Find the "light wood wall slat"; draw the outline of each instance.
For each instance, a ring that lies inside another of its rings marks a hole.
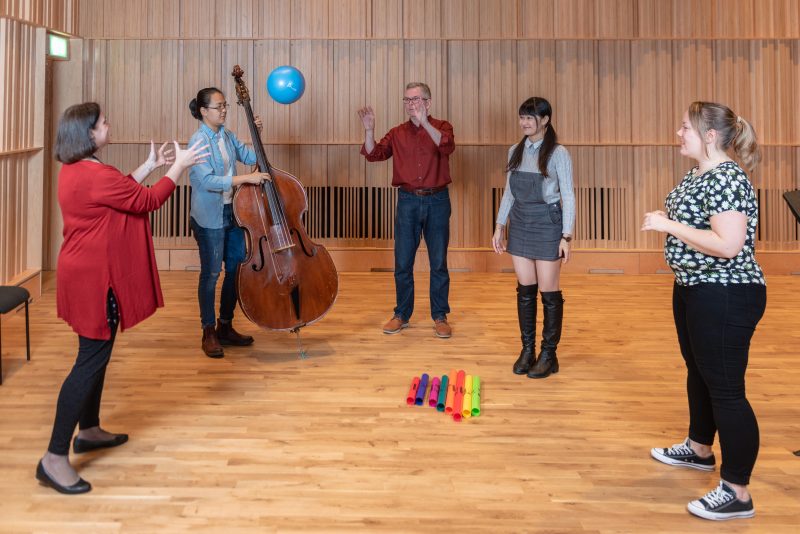
[[[79,0],[4,0],[0,5],[0,17],[6,17],[67,34],[75,34],[77,31]]]
[[[329,6],[330,2],[327,0],[296,0],[292,3],[291,20],[291,35],[293,39],[325,38],[329,38]]]
[[[139,97],[140,122],[138,140],[164,142],[179,138],[177,117],[181,114],[188,114],[188,99],[178,97],[178,85],[175,80],[178,69],[178,42],[174,40],[147,40],[141,42],[141,77],[149,82],[142,84]]]
[[[284,39],[291,37],[291,10],[292,0],[261,0],[255,2],[254,25],[254,36],[271,39],[280,38]]]
[[[146,26],[147,30],[146,37],[153,39],[177,39],[180,35],[180,20],[181,0],[147,0],[143,8],[146,13]]]
[[[380,39],[397,39],[403,37],[403,0],[372,0],[370,13],[371,31],[370,37]]]
[[[545,98],[550,102],[554,112],[553,124],[559,136],[563,135],[560,122],[560,116],[563,111],[558,100],[556,58],[556,47],[554,41],[546,40],[522,40],[517,42],[517,71],[516,75],[517,91],[517,102],[509,104],[505,112],[514,117],[514,126],[510,138],[515,143],[521,136],[521,132],[516,121],[519,105],[529,97],[537,96]]]
[[[760,0],[754,6],[754,32],[756,37],[765,38],[791,38],[796,39],[800,37],[800,4],[795,0]]]
[[[267,96],[265,88],[268,75],[277,66],[291,64],[291,42],[283,40],[260,40],[254,42],[253,64],[259,66],[256,70],[245,72],[245,81],[251,92],[251,96],[254,113],[262,117],[264,128],[261,136],[264,143],[278,143],[286,139],[292,133],[292,124],[288,107],[278,103]],[[237,101],[231,78],[227,83],[226,91],[228,102],[232,104]],[[244,113],[239,106],[234,106],[228,111],[231,116],[240,116]],[[313,90],[307,77],[306,82],[309,95]]]
[[[331,5],[329,9],[329,29],[328,34],[330,39],[363,39],[369,36],[370,32],[371,8],[371,0],[342,0]]]
[[[446,97],[448,93],[447,64],[447,45],[444,41],[421,40],[406,40],[404,44],[404,79],[403,88],[407,82],[419,81],[424,82],[430,87],[432,94],[432,101],[437,103],[435,117],[449,117],[449,107]]]
[[[727,105],[740,116],[749,119],[754,113],[752,96],[755,84],[760,84],[763,80],[755,80],[751,73],[753,72],[752,58],[754,42],[749,41],[727,40],[715,41],[714,50],[715,55],[714,62],[715,67],[714,78],[719,81],[714,86],[716,98]]]
[[[630,143],[633,137],[632,128],[632,112],[631,105],[632,81],[631,68],[632,70],[631,41],[610,41],[598,41],[598,104],[597,108],[598,120],[598,132],[599,140],[604,143]]]
[[[403,0],[402,4],[403,12],[403,37],[407,39],[437,39],[441,37],[442,33],[442,5],[440,0]]]
[[[226,101],[229,105],[225,125],[241,136],[244,142],[252,142],[243,109],[236,104],[238,100],[232,75],[235,65],[239,64],[245,72],[244,80],[250,92],[251,106],[256,115],[262,115],[261,107],[267,100],[264,89],[265,85],[254,85],[257,68],[254,58],[254,48],[251,41],[229,40],[219,41],[220,51],[219,69],[215,77],[216,81],[210,85],[218,87],[225,95]],[[191,117],[187,106],[192,96],[183,107],[187,116]],[[203,87],[199,87],[193,90],[194,94]],[[199,126],[199,122],[195,127]]]
[[[753,41],[751,51],[753,55],[751,79],[753,83],[751,96],[753,113],[749,118],[757,129],[759,141],[765,143],[797,142],[796,125],[798,117],[785,112],[792,109],[792,101],[797,90],[793,80],[792,45],[790,41],[777,40]],[[741,82],[745,81],[742,74]],[[742,112],[737,111],[741,116]]]
[[[714,71],[714,44],[708,41],[686,40],[686,41],[672,41],[672,82],[671,86],[673,110],[671,128],[669,132],[672,136],[671,141],[677,141],[676,133],[683,114],[687,110],[690,103],[696,101],[715,101],[714,84],[715,77],[708,74]]]
[[[483,39],[514,39],[519,35],[518,26],[518,22],[519,17],[517,0],[479,0],[478,9],[468,12],[472,16],[469,18],[479,17],[479,37]]]
[[[556,41],[556,64],[557,100],[559,109],[564,110],[560,115],[559,122],[562,142],[594,143],[598,142],[598,115],[597,111],[598,95],[597,68],[597,43],[593,41]]]
[[[529,39],[546,39],[554,37],[554,32],[555,8],[552,0],[520,0],[519,5],[519,20],[517,26],[519,30],[518,34],[520,38]]]
[[[675,113],[672,107],[673,90],[672,85],[672,50],[671,43],[666,41],[633,41],[631,47],[632,67],[632,86],[636,88],[632,93],[632,138],[633,142],[649,144],[672,143],[675,139],[673,133],[676,122]]]
[[[349,143],[356,143],[363,142],[364,136],[364,128],[355,111],[364,105],[366,94],[366,41],[346,40],[348,41],[334,41],[332,45],[333,64],[332,75],[332,82],[328,91],[332,102],[332,109],[323,111],[332,117],[329,140],[344,140]]]
[[[461,40],[448,42],[448,68],[449,94],[447,98],[450,110],[447,118],[454,126],[456,140],[458,144],[480,143],[481,139],[481,118],[483,114],[475,111],[480,109],[481,79],[479,41],[472,41]],[[440,102],[434,99],[432,110],[435,116],[440,116],[438,109]]]
[[[282,142],[302,142],[325,143],[330,140],[333,126],[331,112],[333,105],[333,95],[331,89],[333,85],[333,41],[303,40],[291,42],[290,62],[304,73],[307,87],[311,88],[297,103],[279,108],[279,113],[288,113],[291,123],[290,131],[281,136]]]
[[[594,33],[589,35],[602,39],[628,39],[636,37],[636,9],[638,0],[590,0],[589,4],[584,6],[584,10],[587,11],[593,8],[595,12],[596,28]]]
[[[755,20],[755,0],[715,0],[714,27],[714,37],[723,39],[726,38],[750,38],[755,37],[754,18]]]
[[[478,103],[480,142],[485,143],[493,143],[499,141],[508,143],[512,141],[517,130],[518,116],[513,112],[518,108],[517,85],[517,47],[513,41],[479,41],[479,98]]]
[[[684,168],[675,168],[677,149],[672,147],[656,146],[633,148],[633,186],[634,190],[632,211],[634,223],[640,225],[644,213],[659,210],[665,210],[664,201],[667,194],[680,182]],[[665,237],[662,233],[637,231],[640,226],[636,226],[632,241],[633,247],[641,249],[658,249],[663,247]],[[687,165],[689,160],[683,160]]]
[[[480,0],[442,0],[442,38],[449,39],[464,39],[468,36],[474,37],[481,35],[481,19]]]
[[[214,15],[216,26],[216,36],[227,39],[237,38],[237,39],[254,37],[253,29],[254,15],[254,0],[229,0],[226,2],[216,2],[214,6],[213,17]],[[208,16],[212,16],[209,12]]]
[[[508,38],[607,39],[632,39],[797,38],[800,34],[800,7],[793,0],[217,0],[19,0],[4,9],[8,16],[88,38],[136,38],[143,26],[151,38],[290,38],[294,39],[327,38],[487,39]]]
[[[190,101],[195,97],[200,89],[208,87],[217,87],[227,82],[228,77],[221,77],[221,43],[217,41],[202,41],[183,40],[178,42],[178,72],[182,74],[177,77],[178,94],[180,99],[177,106],[179,112],[176,119],[179,135],[182,140],[188,140],[189,136],[198,128],[198,121],[191,116],[188,106]],[[226,91],[224,87],[218,87],[224,92],[229,103],[233,103],[235,99],[230,90]],[[228,112],[232,114],[233,108]]]

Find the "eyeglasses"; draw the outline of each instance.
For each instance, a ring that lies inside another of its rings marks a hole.
[[[206,109],[210,109],[217,110],[221,112],[229,108],[230,108],[230,104],[226,103],[222,103],[215,107],[208,106]]]
[[[404,104],[414,103],[415,104],[419,103],[421,101],[427,101],[430,99],[428,98],[417,96],[413,96],[415,97],[404,97],[403,100]]]

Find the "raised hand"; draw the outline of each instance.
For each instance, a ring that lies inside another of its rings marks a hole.
[[[428,118],[428,112],[425,100],[418,100],[420,101],[412,102],[412,108],[411,106],[412,116],[421,124],[427,123]]]
[[[182,173],[188,168],[199,163],[205,162],[209,155],[208,149],[208,145],[203,144],[203,140],[199,140],[185,150],[181,149],[177,141],[173,141],[174,149],[175,153],[174,162],[166,174],[170,178],[176,182]]]
[[[358,114],[366,131],[374,131],[375,125],[375,115],[373,110],[370,106],[366,106],[359,109]]]

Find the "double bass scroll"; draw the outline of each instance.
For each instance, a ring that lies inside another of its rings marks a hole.
[[[270,173],[273,179],[260,185],[246,184],[240,186],[234,194],[233,205],[235,219],[247,236],[248,252],[236,275],[239,302],[245,316],[264,329],[296,331],[321,319],[333,305],[338,293],[338,275],[331,256],[325,247],[310,240],[303,223],[303,215],[307,210],[307,197],[301,182],[294,176],[271,165],[267,158],[254,118],[248,90],[243,80],[244,71],[236,64],[232,74],[236,84],[238,103],[245,111],[259,170]]]

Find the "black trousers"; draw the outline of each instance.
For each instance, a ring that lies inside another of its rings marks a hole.
[[[79,336],[79,349],[75,364],[63,383],[58,398],[54,424],[48,451],[58,455],[68,455],[71,438],[77,424],[81,430],[99,426],[99,413],[106,369],[109,362],[117,330],[118,318],[117,304],[112,291],[109,289],[107,305],[107,319],[112,332],[109,340],[97,340]]]
[[[675,284],[673,294],[673,311],[680,348],[688,370],[687,387],[690,418],[689,438],[701,444],[712,445],[718,431],[722,456],[721,477],[729,483],[748,485],[759,449],[759,431],[756,417],[745,395],[745,376],[748,360],[750,342],[756,326],[764,313],[766,305],[766,287],[759,284],[708,284],[689,286]]]

